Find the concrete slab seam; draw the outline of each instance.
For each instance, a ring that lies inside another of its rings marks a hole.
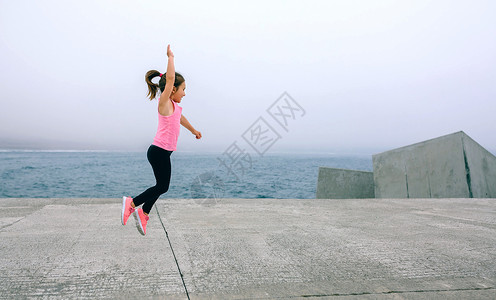
[[[163,223],[158,210],[157,206],[155,204],[155,208],[160,222],[163,228],[170,246],[171,250],[172,253],[181,278],[182,283],[185,290],[186,295],[188,300],[190,300],[189,294],[184,280],[183,275],[181,270],[177,259],[173,248],[166,229],[164,224]]]
[[[293,296],[278,297],[262,298],[244,298],[247,299],[256,300],[269,299],[273,299],[304,298],[308,298],[331,297],[340,297],[355,296],[378,295],[405,294],[410,293],[431,293],[452,292],[475,291],[481,291],[496,290],[496,287],[485,287],[483,288],[474,288],[448,289],[414,290],[408,290],[400,291],[394,290],[382,292],[372,292],[350,293],[338,293],[324,294],[320,294],[310,295],[312,294]]]

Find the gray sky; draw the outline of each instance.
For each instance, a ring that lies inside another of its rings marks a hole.
[[[361,152],[387,150],[462,130],[486,148],[496,150],[496,32],[496,1],[267,1],[0,1],[0,141],[18,140],[35,143],[41,140],[58,141],[56,146],[78,144],[84,148],[144,150],[152,142],[157,126],[156,102],[146,100],[145,72],[151,69],[166,70],[166,47],[169,42],[175,55],[176,71],[182,72],[186,79],[186,96],[181,104],[184,114],[204,136],[199,142],[183,127],[177,150],[186,152],[223,151],[234,142],[243,143],[242,135],[260,116],[271,121],[266,109],[286,91],[306,112],[304,116],[290,121],[287,132],[271,123],[282,138],[273,145],[269,152]]]

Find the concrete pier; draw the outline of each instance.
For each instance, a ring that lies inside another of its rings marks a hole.
[[[0,299],[188,299],[261,299],[494,299],[496,295],[496,199],[356,199],[340,200],[318,199],[220,199],[214,204],[205,205],[194,199],[160,199],[151,213],[146,236],[140,236],[131,218],[125,227],[120,224],[121,199],[111,199],[0,199]]]

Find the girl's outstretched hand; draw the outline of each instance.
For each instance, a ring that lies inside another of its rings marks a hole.
[[[170,48],[170,43],[167,47],[167,56],[170,57],[174,57],[173,53]]]
[[[202,137],[201,132],[200,132],[196,130],[195,129],[192,133],[196,136],[196,139],[201,139]]]

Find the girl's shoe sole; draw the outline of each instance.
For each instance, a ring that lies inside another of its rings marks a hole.
[[[123,200],[123,202],[121,216],[121,224],[124,225],[125,225],[124,222],[123,217],[124,219],[125,206],[126,202],[126,198],[124,195]]]
[[[141,223],[138,212],[137,208],[133,214],[136,222],[136,226],[138,230],[141,233],[139,234],[145,235],[145,234],[142,228]]]

